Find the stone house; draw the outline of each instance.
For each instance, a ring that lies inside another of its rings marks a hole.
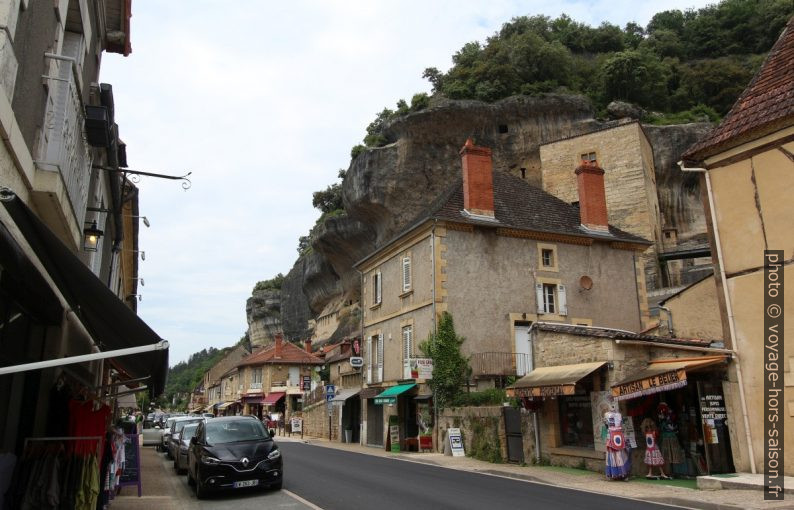
[[[236,366],[231,368],[221,376],[219,381],[220,393],[220,400],[215,406],[215,413],[219,416],[231,416],[240,414],[242,406],[241,398],[242,390],[242,386],[239,379],[238,369]]]
[[[791,281],[794,274],[794,234],[791,228],[792,213],[791,198],[794,193],[794,28],[792,17],[756,75],[720,124],[704,139],[690,148],[683,156],[682,171],[700,173],[712,249],[715,254],[714,271],[725,345],[738,354],[739,362],[734,365],[725,384],[726,398],[746,412],[746,418],[733,425],[743,445],[733,451],[734,462],[740,471],[765,472],[768,447],[773,449],[771,422],[766,417],[776,413],[785,432],[780,445],[794,445],[794,331],[791,320],[782,325],[782,317],[794,311],[794,293],[782,291],[783,281]],[[794,474],[794,451],[790,447],[782,453],[786,476]],[[764,404],[770,399],[778,404],[775,410],[768,410]],[[777,306],[779,316],[766,313],[770,306]],[[775,390],[783,397],[773,399]],[[779,281],[781,292],[774,286]]]
[[[230,349],[228,353],[212,366],[204,375],[202,383],[207,393],[207,412],[215,412],[219,406],[225,402],[224,398],[224,393],[221,387],[221,381],[224,375],[237,365],[237,363],[250,354],[248,350],[241,344]]]
[[[159,395],[164,388],[168,367],[167,344],[136,315],[138,292],[138,188],[122,181],[120,170],[126,166],[126,153],[113,112],[113,92],[110,84],[100,84],[100,65],[105,51],[129,55],[130,3],[120,0],[63,0],[56,2],[0,1],[0,230],[0,308],[6,311],[0,325],[4,335],[3,362],[5,374],[0,376],[0,450],[21,454],[25,437],[45,436],[55,422],[62,436],[68,419],[51,420],[50,390],[55,386],[95,393],[99,387],[138,378],[130,387],[141,387],[142,379],[152,395]],[[113,357],[111,351],[147,345],[157,350],[136,355]],[[20,366],[31,362],[61,360],[61,365],[33,371]],[[79,355],[96,356],[93,361],[77,364],[67,358]],[[101,403],[112,404],[112,399],[102,395]]]
[[[417,404],[430,395],[427,380],[410,365],[422,356],[418,344],[434,331],[438,316],[445,311],[454,315],[457,332],[466,339],[461,350],[470,360],[476,385],[481,389],[501,385],[507,377],[526,374],[529,353],[528,332],[531,324],[538,320],[636,330],[644,328],[648,317],[643,266],[640,255],[651,243],[608,224],[602,169],[588,161],[569,169],[579,182],[580,204],[579,209],[513,176],[492,170],[491,151],[468,140],[461,151],[463,177],[447,189],[409,228],[355,265],[362,275],[361,305],[363,310],[364,374],[366,388],[362,393],[363,443],[384,446],[387,419],[400,426],[400,443],[415,437]],[[389,390],[389,399],[379,399],[373,392]]]
[[[693,283],[681,290],[667,297],[659,303],[661,311],[661,319],[657,334],[664,336],[674,336],[682,338],[702,338],[722,341],[723,337],[722,325],[717,296],[717,289],[714,275],[710,274]]]
[[[323,364],[322,359],[312,354],[311,342],[307,341],[303,350],[291,342],[284,342],[282,334],[276,333],[274,345],[263,348],[237,363],[235,370],[239,377],[238,382],[243,414],[257,415],[260,419],[266,413],[278,412],[288,420],[292,414],[301,411],[304,393],[312,389],[311,381],[315,369]]]
[[[699,279],[712,268],[703,231],[690,229],[703,222],[674,225],[671,218],[664,218],[660,210],[653,150],[640,121],[625,120],[587,132],[540,144],[541,179],[542,189],[564,201],[575,204],[579,200],[575,176],[569,170],[581,160],[597,161],[604,170],[605,189],[609,224],[653,242],[642,255],[648,290],[685,285]]]

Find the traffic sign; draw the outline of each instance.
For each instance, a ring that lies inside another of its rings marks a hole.
[[[334,398],[336,393],[335,385],[330,384],[325,386],[325,392],[326,400],[327,402],[331,402]]]
[[[364,361],[362,357],[351,357],[349,360],[351,367],[355,368],[359,368],[363,366],[364,362]]]

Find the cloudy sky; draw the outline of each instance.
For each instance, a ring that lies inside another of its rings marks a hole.
[[[131,169],[177,175],[192,172],[192,187],[186,192],[174,181],[146,178],[141,181],[140,211],[150,220],[151,228],[141,228],[140,245],[147,257],[140,265],[140,275],[145,281],[138,313],[161,336],[171,343],[171,365],[208,346],[221,348],[235,343],[246,331],[245,303],[256,282],[289,271],[296,258],[298,237],[307,233],[319,214],[311,205],[311,194],[335,181],[338,170],[349,166],[351,147],[361,142],[367,125],[383,107],[394,107],[396,100],[431,90],[421,75],[426,66],[448,70],[453,53],[472,40],[483,41],[514,16],[540,14],[555,17],[563,13],[595,27],[604,20],[622,26],[633,20],[644,27],[656,11],[704,6],[703,0],[486,1],[322,1],[188,0],[174,1],[136,0],[133,4],[131,56],[103,55],[101,81],[113,84],[117,116]]]

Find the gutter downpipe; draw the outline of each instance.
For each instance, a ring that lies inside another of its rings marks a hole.
[[[540,441],[538,411],[536,409],[533,413],[533,425],[535,438],[536,462],[539,466],[541,459]],[[530,341],[529,349],[528,364],[529,374],[534,368],[534,335],[536,335],[537,327],[537,322],[535,322],[530,326],[529,333],[529,343]]]
[[[437,331],[436,300],[436,274],[435,251],[435,231],[438,220],[434,218],[433,226],[431,229],[431,255],[432,277],[431,291],[432,307],[433,336],[434,342]],[[436,397],[435,387],[431,385],[434,414],[434,421],[437,440],[436,444],[438,445],[439,451],[441,451],[441,442],[440,431],[438,426],[439,422],[439,412]]]
[[[751,474],[757,474],[755,459],[748,414],[739,354],[736,350],[736,337],[733,312],[727,286],[727,279],[724,268],[721,244],[716,218],[716,214],[709,173],[706,168],[685,167],[683,161],[679,161],[678,165],[682,172],[692,172],[704,174],[707,190],[707,194],[712,225],[720,270],[720,276],[731,338],[731,353],[736,359],[737,380],[739,387],[739,393],[745,431]]]
[[[659,306],[660,309],[665,311],[667,313],[668,317],[668,332],[671,337],[675,336],[674,335],[673,320],[673,316],[672,311],[668,308],[664,306]]]

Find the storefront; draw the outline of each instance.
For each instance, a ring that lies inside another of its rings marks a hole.
[[[387,388],[373,399],[373,404],[376,409],[380,406],[382,415],[388,416],[388,434],[384,446],[394,451],[419,451],[421,437],[429,438],[432,432],[432,414],[431,409],[432,399],[430,394],[419,394],[419,386],[414,383],[406,383]]]
[[[340,436],[340,441],[350,443],[360,443],[361,414],[361,400],[358,395],[362,389],[359,388],[340,389],[330,402],[334,405],[339,406],[341,412],[339,414],[339,430],[344,431]]]
[[[241,398],[241,400],[244,406],[244,414],[255,416],[261,420],[262,416],[263,405],[264,397],[262,394],[254,395],[247,394]]]
[[[658,443],[665,461],[665,472],[684,477],[691,477],[710,474],[729,473],[734,471],[725,401],[722,388],[727,362],[727,356],[707,356],[707,357],[652,360],[646,368],[613,385],[610,392],[614,400],[620,402],[626,421],[631,420],[641,444],[633,459],[641,464],[645,434],[655,430],[658,434]]]

